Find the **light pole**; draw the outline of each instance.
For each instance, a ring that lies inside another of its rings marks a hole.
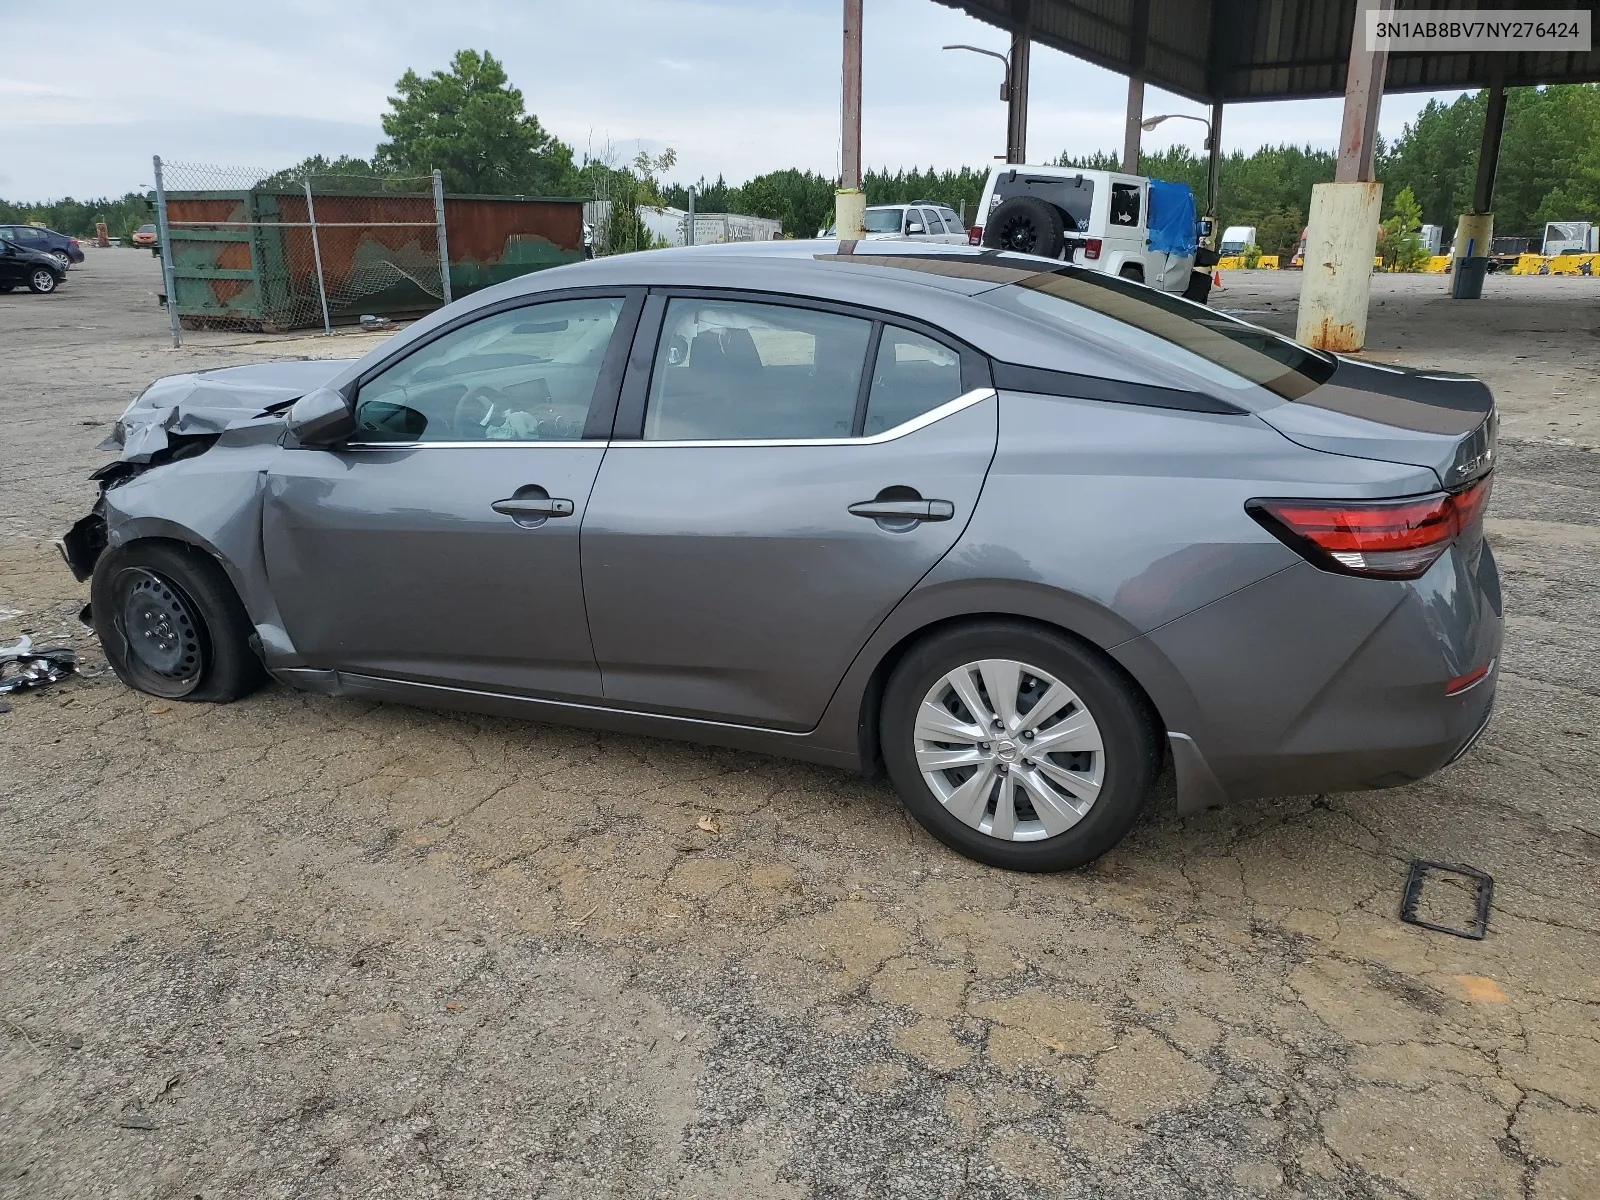
[[[1026,102],[1025,92],[1021,95],[1016,94],[1011,56],[981,47],[965,44],[943,45],[942,50],[962,50],[988,56],[1001,61],[1005,68],[1005,74],[1000,88],[999,99],[1011,106],[1014,98],[1022,104]],[[1007,152],[1003,157],[1009,163],[1021,163],[1025,161],[1025,150],[1021,135],[1017,132],[1018,120],[1015,114],[1008,114]]]
[[[1214,141],[1215,134],[1212,122],[1202,117],[1190,114],[1169,113],[1153,116],[1142,120],[1140,127],[1145,132],[1151,131],[1165,121],[1171,119],[1184,119],[1198,122],[1205,127],[1206,133],[1203,145],[1209,156],[1206,218],[1211,223],[1211,239],[1214,244],[1218,231],[1216,227],[1216,212],[1218,195],[1219,167],[1219,156]]]

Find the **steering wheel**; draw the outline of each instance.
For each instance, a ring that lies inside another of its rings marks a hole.
[[[451,424],[451,428],[459,440],[485,440],[486,430],[483,423],[490,413],[503,414],[508,403],[501,390],[488,386],[479,386],[469,390],[458,399],[454,407]]]

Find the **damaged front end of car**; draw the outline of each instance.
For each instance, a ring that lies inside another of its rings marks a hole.
[[[91,511],[72,526],[56,543],[73,576],[80,582],[89,580],[101,555],[117,541],[122,518],[151,514],[147,503],[134,506],[140,514],[120,512],[114,501],[115,491],[155,470],[202,456],[220,443],[241,448],[279,442],[283,432],[282,415],[298,398],[322,387],[350,363],[346,360],[316,360],[235,367],[167,377],[156,381],[128,406],[100,448],[117,451],[117,458],[91,474],[101,490]],[[202,526],[217,514],[192,511],[199,498],[173,497],[170,507],[173,518],[159,524]],[[239,470],[251,471],[248,459],[236,463]]]

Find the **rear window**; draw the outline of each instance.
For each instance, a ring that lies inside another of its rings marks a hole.
[[[1083,232],[1088,230],[1094,195],[1094,182],[1081,175],[1064,177],[1050,176],[1028,176],[1009,170],[997,176],[990,208],[990,213],[1002,202],[1015,196],[1030,195],[1037,196],[1055,205],[1070,216],[1068,232]]]
[[[868,209],[865,214],[864,223],[865,231],[869,233],[897,233],[901,232],[902,210],[898,208],[889,209]]]
[[[1088,333],[1166,361],[1215,388],[1238,391],[1256,384],[1287,400],[1297,399],[1329,379],[1337,360],[1274,333],[1197,304],[1096,272],[1069,267],[1039,274],[986,294],[987,300],[1073,332]]]

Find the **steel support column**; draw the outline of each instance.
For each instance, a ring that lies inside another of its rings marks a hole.
[[[1026,163],[1026,149],[1031,38],[1031,0],[1011,0],[1012,34],[1007,85],[1008,115],[1007,144],[1007,163]]]
[[[1221,140],[1220,135],[1224,105],[1220,99],[1211,104],[1207,188],[1207,202],[1206,215],[1212,217],[1214,225],[1218,212],[1221,154]],[[1213,228],[1213,246],[1220,236],[1220,229]]]
[[[1504,56],[1494,53],[1491,57],[1491,83],[1486,109],[1473,202],[1473,212],[1478,213],[1492,213],[1493,190],[1500,152],[1506,106],[1504,78]]]
[[[1372,11],[1387,12],[1393,8],[1393,0],[1357,0],[1348,65],[1345,97],[1335,178],[1335,182],[1367,182],[1373,179],[1373,163],[1377,125],[1387,64],[1387,50],[1366,48],[1367,14]]]
[[[1145,81],[1144,75],[1148,34],[1149,0],[1134,0],[1130,14],[1130,57],[1131,69],[1129,73],[1122,166],[1124,172],[1137,175],[1138,169],[1143,116]]]
[[[840,240],[859,240],[865,237],[864,225],[865,197],[862,190],[861,147],[862,65],[862,0],[843,0],[843,41],[840,166],[841,176],[836,198],[835,230]]]
[[[1393,0],[1357,0],[1351,37],[1344,108],[1334,183],[1314,185],[1310,211],[1296,336],[1298,341],[1325,350],[1347,352],[1364,348],[1375,249],[1382,202],[1382,184],[1373,180],[1373,156],[1377,122],[1387,63],[1387,52],[1367,47],[1367,14],[1392,10]]]

